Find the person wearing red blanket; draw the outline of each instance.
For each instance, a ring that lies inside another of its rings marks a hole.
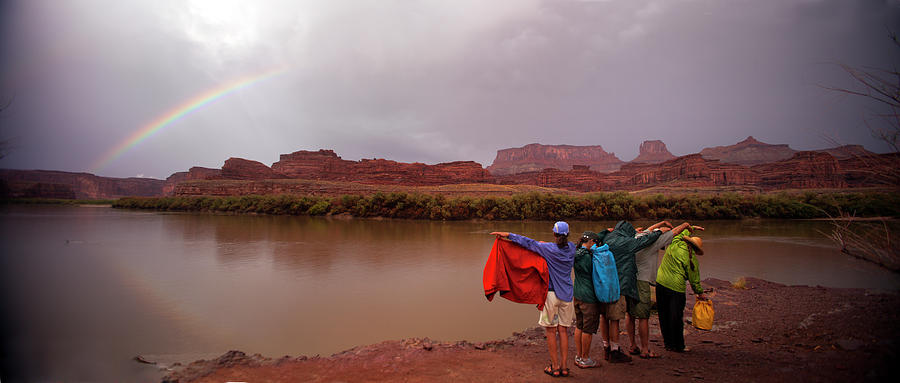
[[[536,304],[539,311],[543,309],[549,286],[549,273],[546,260],[536,253],[510,242],[499,239],[496,239],[484,269],[483,284],[486,298],[490,301],[498,291],[500,296],[514,302]]]
[[[574,324],[573,283],[571,276],[576,249],[575,244],[568,241],[569,225],[565,222],[559,221],[554,224],[553,232],[556,239],[555,243],[539,242],[527,237],[506,232],[494,232],[490,234],[507,239],[527,249],[536,253],[546,260],[549,271],[550,282],[546,299],[538,324],[545,328],[551,364],[544,369],[544,373],[556,377],[567,377],[571,374],[566,366],[568,355],[568,338],[566,329]],[[561,357],[557,354],[557,344]]]

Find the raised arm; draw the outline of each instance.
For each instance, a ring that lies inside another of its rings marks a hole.
[[[679,234],[686,229],[690,231],[692,235],[694,231],[694,230],[698,230],[702,231],[706,230],[703,227],[699,226],[692,225],[687,222],[685,222],[672,229],[676,234],[676,235]]]
[[[529,250],[537,253],[544,256],[543,252],[539,245],[539,242],[535,240],[525,236],[507,232],[492,232],[491,235],[495,235],[500,238],[504,238],[509,240]]]
[[[652,231],[663,226],[673,227],[672,226],[668,221],[661,221],[643,230],[646,231]]]

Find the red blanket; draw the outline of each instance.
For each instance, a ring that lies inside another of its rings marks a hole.
[[[547,296],[549,284],[549,273],[547,264],[545,259],[533,252],[521,247],[514,243],[496,238],[484,269],[483,284],[486,298],[491,301],[495,293],[499,292],[500,296],[514,302],[536,304],[538,310],[542,310]]]

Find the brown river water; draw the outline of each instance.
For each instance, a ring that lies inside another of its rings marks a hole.
[[[552,222],[440,222],[404,220],[332,219],[319,217],[245,216],[127,211],[102,207],[0,206],[2,293],[2,353],[3,381],[155,381],[162,375],[157,368],[132,361],[136,354],[165,365],[214,357],[232,349],[269,356],[328,355],[356,346],[392,339],[419,337],[450,341],[498,339],[536,324],[538,313],[534,306],[512,303],[503,299],[486,302],[481,282],[483,267],[494,238],[487,233],[497,230],[514,232],[549,241]],[[781,283],[898,290],[899,276],[839,253],[820,231],[828,231],[828,222],[783,220],[700,221],[708,230],[702,234],[706,255],[701,257],[701,276],[730,280],[749,275]],[[614,222],[570,222],[574,233],[613,226]],[[651,223],[637,220],[636,226]]]

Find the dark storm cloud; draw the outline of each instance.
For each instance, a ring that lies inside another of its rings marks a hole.
[[[797,150],[831,146],[827,138],[884,150],[863,125],[863,115],[874,106],[825,90],[822,86],[853,86],[837,64],[888,68],[900,64],[900,51],[887,39],[887,29],[900,24],[900,7],[896,1],[494,1],[303,1],[70,1],[16,1],[3,6],[2,87],[15,90],[16,100],[0,121],[3,136],[15,138],[16,148],[0,166],[82,171],[109,149],[148,122],[202,92],[241,77],[284,66],[288,72],[226,96],[149,137],[98,173],[105,175],[162,177],[194,165],[217,167],[231,155],[272,163],[279,154],[300,150],[333,149],[345,159],[378,158],[431,163],[471,159],[488,166],[499,149],[532,143],[600,145],[627,161],[637,155],[637,147],[644,139],[662,139],[676,155],[691,153],[708,146],[733,144],[751,134],[764,142],[789,144]]]

